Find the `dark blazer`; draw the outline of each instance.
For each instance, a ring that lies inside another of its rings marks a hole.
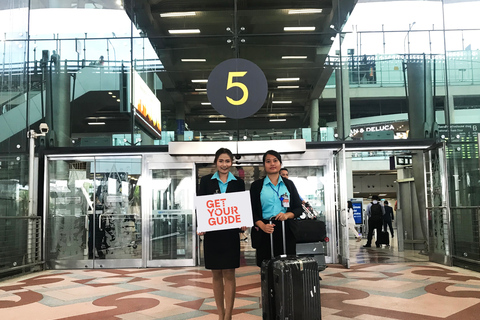
[[[220,193],[220,188],[217,179],[211,179],[214,174],[208,174],[210,175],[202,176],[197,194],[198,196],[207,195],[218,193]],[[234,177],[238,180],[233,180],[228,183],[226,192],[236,192],[245,191],[245,184],[243,180],[236,176]]]
[[[394,217],[393,208],[389,206],[384,206],[385,211],[385,215],[383,217],[384,221],[390,221],[394,220]]]
[[[262,178],[253,182],[250,189],[250,194],[252,207],[253,219],[254,223],[259,220],[263,220],[262,211],[262,207],[260,198],[260,194],[263,187],[264,179],[266,178]],[[287,210],[287,212],[294,212],[295,217],[299,217],[303,211],[302,205],[302,201],[294,184],[290,179],[282,178],[287,188],[290,193],[290,206]]]

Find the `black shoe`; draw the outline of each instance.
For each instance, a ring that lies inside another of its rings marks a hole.
[[[367,244],[362,247],[368,248],[372,246],[369,244]]]
[[[376,247],[379,248],[382,246],[377,244]]]

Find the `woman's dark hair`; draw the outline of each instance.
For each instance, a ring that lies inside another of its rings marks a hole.
[[[268,152],[267,150],[263,156],[263,164],[265,164],[265,160],[267,155],[272,155],[276,157],[279,161],[281,163],[282,163],[281,156],[277,151],[272,150],[268,150]]]
[[[347,201],[347,205],[349,209],[352,208],[353,210],[353,205],[351,201]]]
[[[216,151],[215,156],[213,163],[216,164],[217,161],[220,155],[225,154],[227,154],[230,158],[230,159],[233,163],[233,154],[229,149],[225,148],[221,148]]]

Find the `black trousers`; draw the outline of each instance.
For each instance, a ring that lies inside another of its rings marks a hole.
[[[384,220],[383,225],[384,230],[387,231],[387,224],[389,227],[390,231],[392,238],[394,234],[394,233],[392,225],[392,221],[390,220]]]
[[[368,223],[368,229],[367,244],[365,245],[371,245],[373,234],[374,229],[378,230],[377,231],[377,238],[382,231],[383,223],[383,219],[375,219],[369,218]]]

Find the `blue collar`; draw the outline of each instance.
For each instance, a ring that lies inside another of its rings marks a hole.
[[[227,181],[225,183],[227,183],[233,180],[236,180],[235,176],[230,172],[228,174]],[[211,179],[217,179],[219,182],[224,183],[220,178],[219,177],[218,171],[216,171],[213,175]]]

